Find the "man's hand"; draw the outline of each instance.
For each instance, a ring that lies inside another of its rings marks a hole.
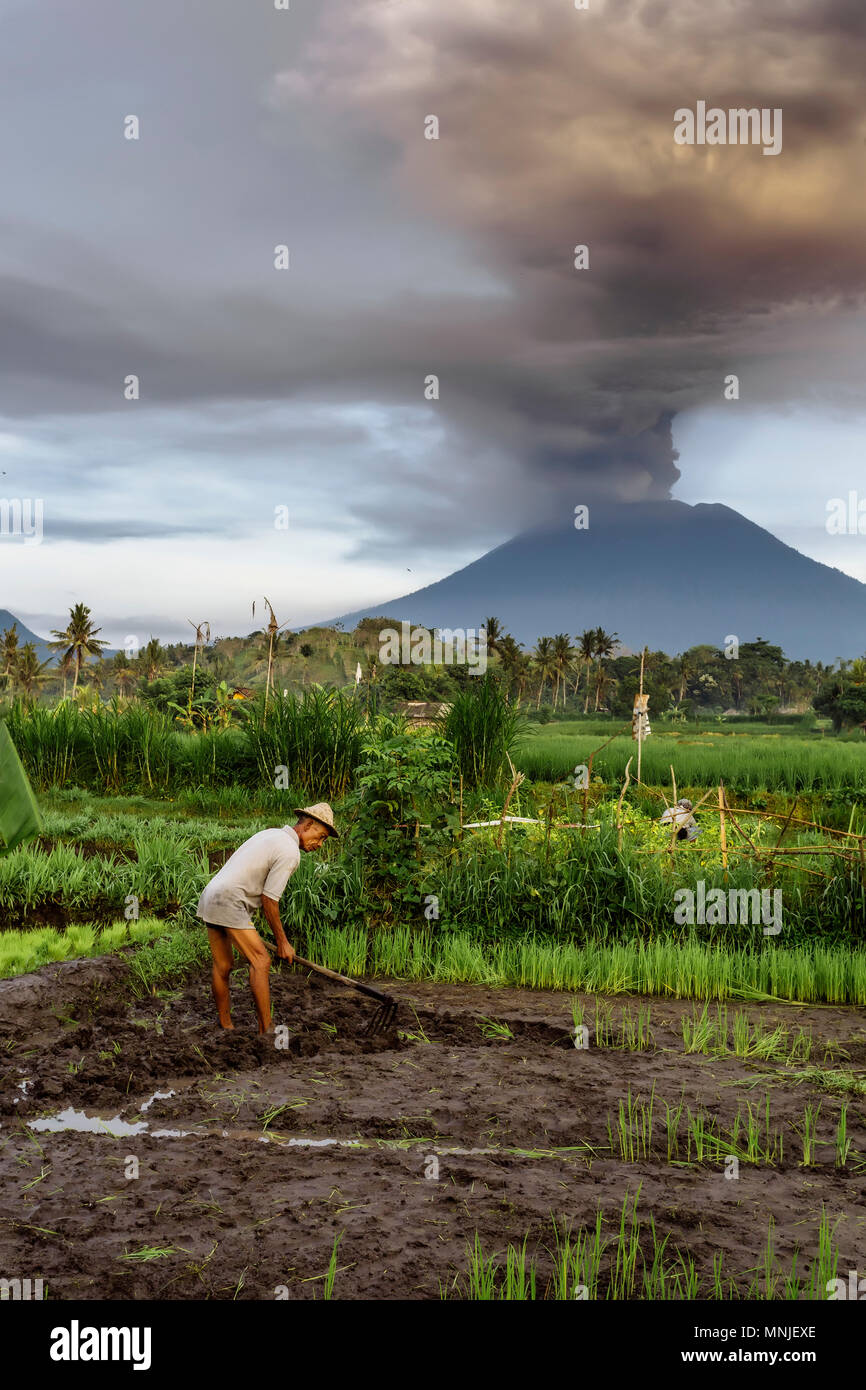
[[[288,941],[281,923],[279,913],[279,904],[271,898],[263,895],[261,900],[263,912],[273,933],[278,957],[292,963],[295,955],[294,949]]]

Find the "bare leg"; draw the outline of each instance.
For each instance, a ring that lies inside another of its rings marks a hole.
[[[237,947],[249,965],[249,978],[259,1025],[258,1030],[260,1034],[271,1030],[271,1013],[269,984],[270,956],[262,939],[255,929],[238,929],[226,928],[228,937]]]
[[[232,945],[224,929],[208,926],[208,933],[212,959],[212,990],[218,1013],[221,1026],[225,1029],[233,1029],[230,1011],[230,1002],[229,979],[234,963]]]

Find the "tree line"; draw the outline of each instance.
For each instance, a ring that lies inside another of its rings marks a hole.
[[[115,695],[154,701],[166,708],[192,707],[195,699],[213,700],[233,687],[247,694],[261,685],[269,672],[274,685],[353,684],[358,666],[366,692],[375,691],[379,705],[412,699],[448,701],[477,678],[460,666],[420,667],[383,664],[379,658],[379,632],[396,621],[385,617],[363,619],[351,634],[336,628],[314,628],[302,632],[259,630],[243,638],[210,639],[210,624],[192,624],[196,640],[164,645],[153,635],[136,652],[105,654],[108,645],[87,606],[79,602],[70,609],[67,627],[52,631],[54,658],[42,661],[31,641],[19,646],[17,628],[9,627],[0,637],[0,679],[7,697],[39,698],[40,693],[84,703]],[[866,722],[866,657],[826,666],[820,662],[786,660],[782,648],[761,637],[732,653],[706,643],[674,655],[647,649],[643,655],[643,687],[650,697],[651,716],[673,719],[728,711],[766,717],[777,711],[812,711],[829,717],[837,729]],[[617,633],[599,627],[539,637],[528,650],[515,639],[495,615],[484,619],[489,663],[511,703],[545,718],[584,714],[629,716],[640,679],[640,654],[624,652]]]

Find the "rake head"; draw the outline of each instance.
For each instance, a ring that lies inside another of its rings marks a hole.
[[[363,1035],[369,1037],[388,1031],[393,1024],[397,1014],[397,1001],[389,996],[382,996],[382,1001],[371,1016],[363,1031]]]

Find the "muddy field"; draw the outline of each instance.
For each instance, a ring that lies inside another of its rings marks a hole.
[[[528,1237],[545,1270],[551,1218],[592,1227],[598,1207],[617,1225],[624,1196],[640,1191],[639,1211],[674,1247],[691,1252],[704,1279],[721,1251],[726,1275],[750,1284],[765,1253],[769,1217],[775,1221],[775,1252],[786,1270],[799,1246],[798,1269],[813,1257],[822,1205],[836,1227],[840,1271],[866,1268],[866,1107],[863,1094],[803,1073],[804,1063],[684,1054],[679,1020],[701,1008],[690,1002],[618,997],[602,1003],[609,1033],[595,1036],[596,999],[583,996],[590,1046],[576,1048],[570,996],[466,986],[391,985],[401,1004],[394,1031],[371,1041],[361,1034],[372,1005],[341,988],[284,968],[272,973],[275,1022],[288,1028],[288,1047],[257,1037],[244,976],[233,975],[234,1033],[215,1028],[207,971],[166,997],[134,998],[122,959],[109,957],[55,966],[0,984],[0,1275],[44,1279],[48,1298],[268,1299],[321,1297],[335,1239],[340,1234],[333,1298],[434,1299],[467,1271],[466,1248],[478,1232],[487,1254]],[[669,1161],[664,1103],[708,1111],[726,1129],[748,1103],[763,1116],[767,1094],[785,1152],[772,1163],[741,1163],[737,1180],[726,1180],[720,1162]],[[805,1031],[814,1040],[808,1066],[861,1082],[866,1074],[866,1010],[750,1004],[749,1018]],[[623,1098],[648,1100],[654,1090],[655,1118],[647,1156],[626,1162],[610,1144]],[[651,1039],[642,1051],[615,1046],[622,1019],[650,1006]],[[803,1163],[804,1106],[819,1106],[814,1162]],[[847,1102],[850,1151],[845,1167],[836,1167],[837,1122]]]

